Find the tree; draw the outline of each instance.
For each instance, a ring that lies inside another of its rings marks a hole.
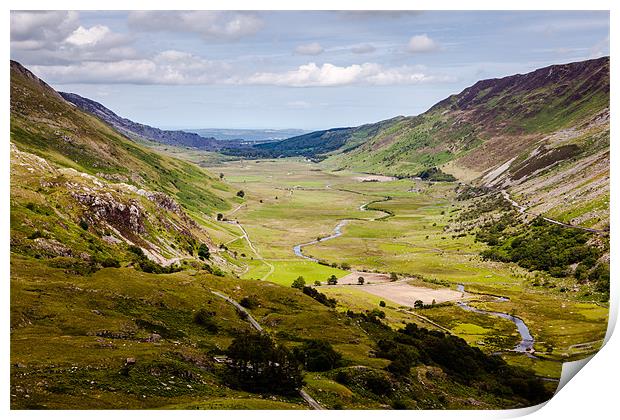
[[[225,175],[222,173],[219,174],[219,179],[222,180],[223,180]]]
[[[328,285],[335,285],[339,282],[338,281],[336,276],[332,274],[328,279],[327,281]]]
[[[223,220],[223,216],[224,217],[222,213],[217,213],[217,220],[219,221]]]
[[[321,286],[321,282],[319,280],[315,280],[314,282],[314,286]]]
[[[364,277],[360,276],[359,278],[358,276],[358,283],[359,285],[363,285],[365,281]]]
[[[397,273],[393,272],[391,272],[390,275],[390,281],[394,281],[398,280],[398,276]]]
[[[422,300],[416,300],[414,303],[414,308],[418,309],[423,308],[424,304]]]
[[[207,245],[203,243],[201,243],[198,249],[198,255],[201,260],[205,260],[210,258],[210,253],[209,249]]]
[[[330,343],[324,340],[310,340],[305,342],[302,346],[295,348],[293,352],[295,356],[302,364],[306,370],[314,372],[331,370],[337,366],[341,358],[341,354],[335,351]]]
[[[292,288],[296,288],[302,290],[305,285],[306,284],[304,279],[302,276],[298,276],[293,282],[291,286]]]
[[[346,263],[343,263],[340,265],[341,269],[346,270],[350,270],[351,268],[350,264]]]
[[[245,194],[246,193],[242,190],[239,190],[236,194],[237,197],[244,198]]]
[[[259,333],[244,333],[235,338],[226,351],[227,356],[232,360],[229,366],[229,381],[232,386],[251,392],[266,392],[287,395],[295,395],[303,385],[303,377],[299,363],[294,356],[285,346],[276,344],[268,335]]]
[[[385,301],[381,300],[379,303],[380,308],[381,307],[385,307],[386,305]]]

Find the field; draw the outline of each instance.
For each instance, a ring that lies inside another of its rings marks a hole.
[[[243,227],[247,233],[226,245],[239,256],[239,263],[246,267],[240,278],[262,280],[288,286],[299,276],[303,276],[308,285],[321,281],[320,291],[337,299],[341,310],[383,310],[389,323],[397,325],[412,321],[429,328],[445,329],[486,351],[509,352],[520,339],[516,329],[510,321],[490,315],[468,312],[451,303],[460,298],[455,285],[464,284],[471,305],[483,310],[507,313],[525,320],[535,341],[536,360],[514,353],[504,353],[511,363],[531,366],[548,376],[558,378],[561,361],[582,357],[596,350],[605,334],[608,309],[605,305],[587,298],[589,293],[565,290],[573,287],[543,287],[533,285],[533,274],[515,265],[481,260],[478,253],[487,246],[474,241],[473,234],[457,234],[448,228],[465,204],[455,199],[454,184],[380,178],[347,171],[329,171],[314,163],[298,159],[225,162],[209,168],[212,173],[222,173],[226,181],[245,193],[243,204],[225,216]],[[333,235],[335,226],[346,219],[341,236],[301,247],[303,254],[320,262],[305,259],[294,254],[293,247]],[[325,281],[333,274],[340,280],[337,286],[328,286]],[[369,279],[365,285],[356,285],[356,278],[366,275]],[[507,297],[508,301],[491,300],[487,295]],[[419,298],[428,307],[412,308]],[[389,282],[389,273],[394,273],[398,281]],[[377,306],[381,300],[387,302],[385,307]]]

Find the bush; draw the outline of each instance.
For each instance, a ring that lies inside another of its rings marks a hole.
[[[306,370],[313,372],[325,371],[333,369],[337,366],[341,358],[341,354],[335,351],[329,342],[322,340],[310,340],[305,342],[302,346],[295,348],[293,352],[296,357]]]
[[[194,315],[193,319],[195,323],[203,327],[208,331],[212,333],[216,333],[219,329],[217,324],[214,319],[215,313],[204,308],[200,308]]]
[[[110,268],[110,267],[114,268],[118,268],[120,267],[120,263],[118,259],[111,257],[107,257],[109,258],[106,258],[101,261],[101,265],[106,268]]]
[[[85,220],[80,218],[79,225],[83,230],[88,230],[89,226],[88,222]]]
[[[239,190],[236,194],[237,197],[244,198],[245,194],[246,193],[242,190]]]
[[[198,249],[198,255],[201,260],[208,260],[210,257],[210,253],[209,249],[207,245],[203,243],[201,243]]]
[[[248,309],[253,309],[257,308],[260,304],[259,299],[255,296],[246,296],[239,301],[240,305]]]
[[[379,300],[379,306],[382,307],[386,307],[386,305],[385,301],[381,300],[380,302]]]

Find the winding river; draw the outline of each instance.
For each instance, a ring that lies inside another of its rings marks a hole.
[[[293,246],[293,250],[296,256],[318,263],[318,259],[303,254],[302,247],[303,247],[334,239],[343,235],[342,229],[346,224],[353,220],[359,220],[372,221],[391,216],[391,213],[378,209],[372,209],[370,210],[385,213],[385,215],[377,218],[365,219],[342,219],[335,227],[332,234],[326,237]],[[367,203],[362,204],[359,208],[360,211],[369,211],[366,207],[370,204],[378,202],[387,201],[391,198],[385,197],[384,199],[378,200],[373,200]]]
[[[516,352],[530,354],[533,352],[534,339],[531,334],[527,326],[522,319],[506,313],[482,310],[471,306],[465,302],[459,301],[457,305],[465,310],[477,313],[500,317],[508,320],[514,323],[521,337],[521,341],[513,350]],[[464,293],[465,292],[465,288],[463,284],[457,284],[457,290]],[[497,302],[504,302],[508,300],[507,298],[497,297]]]
[[[530,332],[529,329],[522,319],[506,313],[482,310],[471,306],[467,302],[460,301],[456,304],[464,310],[482,314],[504,318],[514,323],[521,337],[521,341],[515,347],[513,351],[530,355],[534,352],[533,347],[535,341]],[[302,250],[303,247],[338,238],[343,235],[343,227],[352,220],[361,220],[359,219],[342,219],[335,227],[332,234],[328,236],[304,243],[296,245],[293,248],[295,255],[310,261],[318,262],[318,259],[312,257],[304,254]],[[388,196],[381,200],[373,200],[360,206],[359,210],[364,211],[368,211],[367,206],[371,203],[390,200]],[[462,284],[457,284],[457,290],[464,293],[466,287]],[[495,297],[497,302],[504,302],[508,300],[506,297]],[[389,217],[391,214],[382,210],[372,210],[383,212]],[[361,219],[368,221],[373,221],[380,218],[371,218],[373,219]],[[384,219],[385,216],[379,217]]]

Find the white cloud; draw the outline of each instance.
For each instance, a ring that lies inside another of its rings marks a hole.
[[[237,83],[244,84],[270,85],[294,87],[323,87],[366,84],[367,85],[413,84],[449,81],[447,77],[430,75],[408,66],[388,68],[376,63],[354,64],[346,67],[342,67],[327,63],[319,66],[315,63],[309,63],[299,67],[295,70],[279,73],[257,73]]]
[[[33,71],[44,79],[57,83],[96,83],[119,84],[149,84],[182,85],[211,84],[225,81],[229,76],[231,68],[228,64],[222,62],[206,60],[185,52],[170,50],[159,53],[149,59],[129,59],[110,62],[94,61],[87,61],[76,64],[41,66],[34,66]]]
[[[88,29],[82,26],[80,26],[67,37],[65,41],[69,43],[77,46],[90,45],[94,45],[100,42],[110,35],[111,31],[107,26],[100,25],[96,25]]]
[[[324,50],[322,46],[318,43],[316,41],[312,43],[300,45],[295,48],[295,53],[301,55],[309,55],[313,56],[320,55]]]
[[[406,49],[408,52],[415,53],[431,52],[439,49],[439,44],[428,36],[427,34],[412,36],[409,41]]]
[[[252,35],[258,32],[265,25],[257,14],[252,12],[196,11],[134,11],[129,13],[128,24],[132,29],[146,31],[159,31],[190,32],[199,34],[206,39],[226,39],[233,40]]]
[[[77,12],[67,11],[12,11],[10,15],[11,47],[24,50],[44,48],[55,45],[57,43],[62,41],[74,31],[79,25],[79,16]]]
[[[352,52],[356,54],[365,54],[374,52],[377,49],[371,44],[361,44],[359,45],[353,46],[351,49]]]
[[[80,25],[78,12],[11,12],[11,44],[12,56],[31,65],[55,65],[95,60],[102,61],[117,61],[123,59],[135,58],[137,54],[135,50],[128,45],[134,40],[128,35],[113,32],[109,27],[102,25],[87,27]]]
[[[319,66],[315,63],[310,63],[300,66],[295,70],[280,72],[260,72],[249,75],[241,73],[238,68],[227,62],[207,60],[189,53],[175,50],[169,50],[157,54],[149,58],[135,59],[124,59],[116,61],[87,61],[62,65],[51,65],[33,66],[32,70],[46,80],[53,83],[134,84],[175,85],[264,85],[294,87],[324,87],[354,85],[380,85],[438,83],[454,80],[443,75],[434,75],[426,73],[423,68],[406,66],[388,68],[376,63],[355,64],[348,66],[339,66],[328,63]],[[299,108],[309,106],[299,102],[291,105]]]

